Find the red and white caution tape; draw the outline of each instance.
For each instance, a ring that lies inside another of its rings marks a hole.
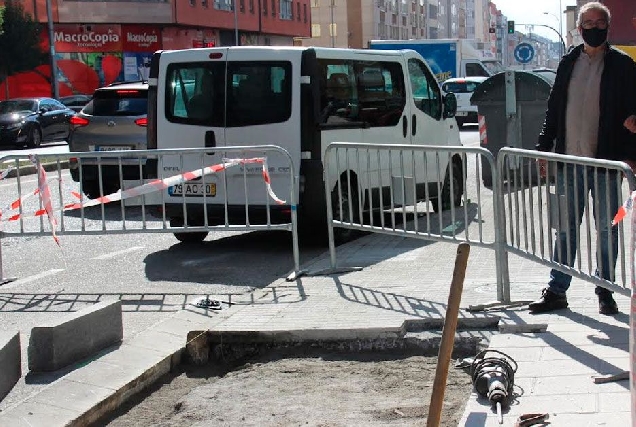
[[[53,238],[59,247],[59,240],[56,234],[57,221],[54,216],[51,198],[50,188],[47,181],[46,172],[43,167],[34,155],[29,155],[29,158],[38,170],[38,187],[42,203],[43,206],[48,218]]]
[[[107,195],[82,203],[75,202],[64,205],[61,210],[69,211],[127,199],[163,190],[169,187],[188,181],[196,179],[204,175],[220,172],[232,166],[243,165],[253,163],[262,164],[262,174],[269,195],[278,205],[287,203],[276,196],[271,187],[271,181],[268,170],[266,158],[251,158],[249,159],[224,159],[224,163],[211,166],[160,180],[156,180],[140,186],[120,192]],[[27,217],[38,217],[53,211],[50,201],[50,188],[47,181],[57,180],[57,177],[46,181],[46,174],[42,167],[38,179],[38,187],[31,193],[12,202],[4,211],[10,211],[19,209],[27,199],[39,194],[43,194],[42,201],[44,208],[27,215],[18,213],[3,218],[3,211],[0,209],[0,221],[15,221]],[[70,192],[77,200],[81,200],[81,195],[73,189],[68,188]],[[48,194],[48,205],[44,196],[45,188]],[[40,184],[41,179],[45,179],[44,184]]]
[[[631,194],[624,203],[618,210],[614,218],[613,217],[612,225],[614,226],[624,219],[629,212],[633,209],[634,203],[636,199],[636,191],[631,193]]]
[[[259,163],[263,165],[263,175],[267,188],[268,193],[273,200],[279,204],[283,204],[287,203],[276,196],[271,187],[271,182],[267,168],[267,163],[266,158],[251,158],[247,159],[224,159],[223,163],[169,177],[162,180],[155,180],[140,186],[94,199],[83,204],[77,203],[63,210],[72,210],[110,203],[159,191],[189,181],[197,179],[203,176],[219,172],[233,166],[242,165],[253,163]]]
[[[27,215],[23,213],[17,213],[5,217],[5,213],[17,210],[24,206],[26,201],[40,193],[40,189],[38,186],[34,191],[15,200],[3,209],[0,209],[0,222],[5,221],[9,222],[19,220],[20,218],[37,217],[46,214],[46,209],[41,209],[37,210],[30,215]],[[66,186],[67,189],[72,196],[77,200],[81,200],[81,195],[76,191],[68,186]],[[60,178],[54,177],[56,178],[48,178],[47,185],[52,181],[64,182]],[[64,205],[64,208],[75,206],[75,202]]]
[[[11,165],[9,165],[8,168],[0,172],[0,181],[6,178],[8,175],[15,167]]]

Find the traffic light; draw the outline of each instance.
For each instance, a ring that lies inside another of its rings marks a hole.
[[[515,32],[515,22],[513,21],[509,21],[507,22],[508,26],[508,34],[514,34]]]

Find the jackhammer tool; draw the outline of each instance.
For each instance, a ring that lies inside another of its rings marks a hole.
[[[499,424],[503,424],[502,411],[502,406],[506,407],[509,406],[509,400],[513,394],[514,380],[514,375],[518,367],[517,363],[511,357],[504,353],[497,350],[484,350],[476,355],[470,370],[473,384],[476,392],[490,401],[492,405],[496,405],[496,411],[498,416]]]

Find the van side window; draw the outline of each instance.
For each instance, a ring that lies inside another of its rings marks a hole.
[[[228,63],[227,114],[227,127],[249,126],[285,122],[291,117],[292,92],[291,87],[292,70],[290,62],[274,61],[258,61],[244,62],[236,61]]]
[[[372,127],[387,126],[395,126],[399,121],[406,102],[403,73],[399,63],[387,62],[344,60],[321,59],[318,64],[323,79],[320,84],[321,102],[320,124],[332,126],[358,124]]]
[[[423,62],[414,58],[408,59],[408,66],[413,95],[416,107],[428,115],[437,120],[442,119],[442,98],[439,87],[436,80],[427,68]]]
[[[167,69],[166,104],[165,108],[167,119],[172,122],[196,125],[211,126],[223,126],[225,119],[224,105],[225,99],[225,63],[219,62],[207,62],[203,63],[171,64]]]

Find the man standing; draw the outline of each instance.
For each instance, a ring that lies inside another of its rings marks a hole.
[[[591,2],[582,6],[578,15],[577,26],[584,42],[562,58],[548,102],[545,121],[536,148],[540,151],[550,151],[554,148],[556,153],[601,159],[631,161],[636,160],[636,138],[626,128],[636,110],[636,64],[629,56],[609,45],[607,39],[611,16],[609,9],[599,2]],[[613,282],[618,248],[618,231],[611,226],[611,221],[619,206],[618,184],[621,178],[618,172],[562,163],[557,165],[556,192],[566,198],[567,214],[567,225],[559,228],[555,237],[554,261],[561,264],[573,266],[578,245],[577,238],[587,197],[590,191],[594,200],[593,206],[598,239],[597,250],[597,276]],[[528,309],[535,314],[568,307],[566,292],[573,277],[554,268],[550,275],[550,280],[540,299],[530,304]],[[599,302],[599,313],[609,315],[618,313],[618,308],[610,290],[597,286],[595,291]],[[539,166],[545,171],[545,160]]]

